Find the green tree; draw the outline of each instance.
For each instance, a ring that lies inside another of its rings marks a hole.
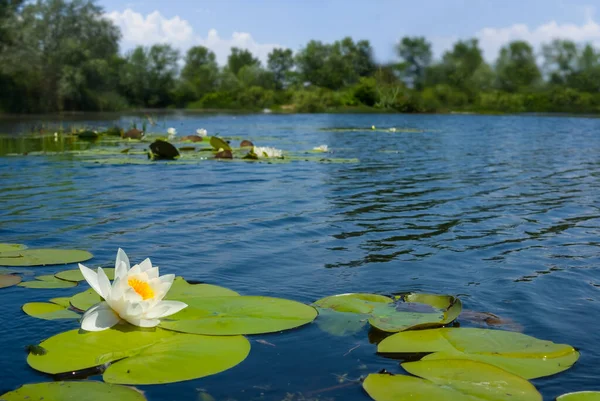
[[[260,61],[252,55],[252,54],[249,50],[232,47],[230,55],[228,57],[228,66],[231,72],[237,75],[240,70],[245,66],[260,65]]]
[[[590,44],[587,44],[581,52],[577,60],[577,64],[576,71],[568,77],[568,85],[583,92],[596,93],[600,92],[600,53],[595,50]]]
[[[511,92],[516,92],[520,90],[526,90],[538,83],[541,77],[540,71],[536,63],[535,56],[532,48],[527,42],[521,41],[513,41],[501,49],[496,65],[498,84],[499,88]]]
[[[554,84],[563,85],[567,84],[572,74],[576,73],[578,65],[579,53],[577,46],[573,41],[556,39],[549,44],[542,45],[542,52],[544,59],[544,69],[549,78],[550,83]]]
[[[477,38],[464,41],[459,41],[455,43],[452,50],[445,53],[442,60],[442,65],[445,72],[444,82],[472,96],[480,90],[479,81],[475,79],[475,74],[480,68],[484,62],[481,49],[479,47]]]
[[[399,67],[401,74],[405,80],[406,84],[417,89],[422,89],[425,79],[425,72],[430,65],[432,60],[431,44],[423,37],[404,37],[396,47],[397,53],[401,61]]]
[[[189,49],[185,58],[185,64],[181,73],[181,84],[189,87],[191,92],[190,97],[194,98],[188,100],[195,100],[199,99],[205,94],[216,90],[218,83],[219,68],[216,62],[216,57],[214,53],[205,47],[201,46],[197,46]]]
[[[290,74],[294,66],[294,62],[293,53],[291,49],[274,48],[272,52],[268,54],[268,61],[267,66],[269,71],[273,74],[273,78],[277,89],[282,89],[288,85]]]

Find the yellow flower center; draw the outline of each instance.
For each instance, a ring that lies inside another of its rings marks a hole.
[[[154,297],[154,291],[147,282],[138,279],[132,278],[128,278],[128,285],[138,294],[145,300],[149,299]]]

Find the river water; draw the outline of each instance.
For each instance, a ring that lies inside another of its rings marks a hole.
[[[459,295],[466,310],[493,313],[503,320],[498,328],[514,330],[581,349],[581,358],[573,368],[559,375],[532,381],[548,400],[568,391],[600,389],[600,332],[598,322],[600,311],[600,119],[523,116],[423,115],[212,115],[171,114],[159,116],[158,132],[174,126],[180,134],[190,134],[200,127],[223,136],[245,137],[260,145],[295,151],[327,144],[335,157],[358,159],[356,163],[321,163],[314,161],[295,161],[283,164],[233,163],[208,160],[198,164],[94,165],[56,156],[0,157],[0,242],[24,243],[32,247],[59,247],[87,249],[96,256],[87,265],[111,264],[121,246],[136,263],[149,256],[164,272],[227,287],[244,294],[283,297],[309,303],[328,295],[351,292],[392,293],[414,291]],[[401,373],[399,362],[376,355],[376,346],[368,341],[368,329],[348,337],[332,337],[313,324],[286,333],[252,337],[252,350],[247,360],[229,371],[203,379],[169,385],[140,387],[151,400],[199,400],[205,390],[217,400],[297,400],[320,399],[369,400],[359,385],[348,381],[382,369]],[[82,290],[39,290],[14,287],[1,290],[0,394],[26,383],[49,380],[27,366],[24,347],[78,325],[72,321],[49,322],[28,317],[20,311],[21,304],[75,293]],[[92,117],[83,115],[76,123],[93,125],[130,124],[133,116]],[[30,130],[32,121],[1,121],[2,132]],[[325,130],[337,127],[372,127],[398,127],[398,132]],[[48,274],[65,268],[36,268],[36,274]],[[464,320],[463,327],[479,324]]]

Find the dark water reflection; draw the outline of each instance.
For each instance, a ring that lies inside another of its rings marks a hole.
[[[600,292],[599,258],[600,244],[600,121],[592,119],[533,117],[350,115],[280,116],[207,116],[178,115],[160,117],[159,130],[173,125],[183,135],[202,127],[226,135],[247,137],[260,144],[296,151],[327,143],[337,157],[360,158],[359,164],[326,164],[302,162],[275,165],[215,162],[192,165],[87,165],[73,158],[34,156],[0,158],[0,233],[2,242],[21,242],[33,246],[58,246],[87,248],[97,256],[90,264],[110,264],[118,247],[123,247],[134,261],[148,256],[165,271],[232,288],[242,293],[278,296],[309,302],[330,294],[358,291],[384,293],[415,291],[460,294],[467,309],[490,312],[521,325],[525,333],[581,348],[582,357],[574,368],[554,377],[534,381],[547,400],[567,391],[598,389]],[[398,362],[377,356],[365,330],[353,336],[335,339],[312,325],[287,333],[257,337],[275,345],[252,342],[252,353],[244,363],[221,375],[190,382],[145,388],[149,400],[197,399],[202,388],[217,398],[281,400],[289,393],[304,393],[287,399],[325,398],[367,400],[359,386],[346,380],[383,369],[400,373]],[[50,323],[25,317],[20,310],[22,302],[66,295],[68,290],[36,290],[12,288],[2,290],[0,347],[5,351],[0,361],[1,391],[46,378],[28,369],[22,347],[74,326],[72,322]],[[417,128],[420,133],[328,132],[319,128],[374,125],[378,127]],[[133,117],[122,117],[96,122],[88,118],[87,125],[129,124]],[[15,128],[5,121],[3,133]],[[41,267],[40,274],[58,270]]]

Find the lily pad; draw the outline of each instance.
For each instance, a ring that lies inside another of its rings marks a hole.
[[[600,391],[581,391],[579,392],[574,392],[565,394],[557,397],[556,401],[600,401]]]
[[[4,394],[0,396],[0,400],[5,401],[40,400],[65,401],[79,400],[94,401],[118,400],[127,401],[145,401],[146,399],[142,393],[130,387],[91,381],[66,381],[64,382],[49,382],[24,385],[18,389]]]
[[[7,275],[2,274],[1,276],[0,274],[0,288],[4,288],[14,286],[20,283],[22,280],[21,276],[10,274],[5,274]]]
[[[77,330],[68,331],[49,338],[40,344],[47,352],[43,355],[29,354],[27,361],[32,368],[45,373],[54,374],[81,370],[112,362],[103,375],[103,380],[110,383],[129,384],[162,384],[194,379],[218,373],[241,363],[249,355],[250,343],[243,336],[216,337],[177,333],[159,328],[143,330],[129,325],[119,325],[111,329],[99,332],[81,333]]]
[[[60,272],[55,274],[55,277],[59,279],[68,281],[77,282],[83,281],[85,280],[80,270],[81,269],[71,269],[73,270],[68,270]],[[114,280],[114,276],[115,268],[103,268],[105,273],[110,280]]]
[[[157,140],[149,145],[151,152],[151,158],[154,160],[175,160],[180,157],[180,154],[176,147],[170,143],[166,141],[161,140]]]
[[[423,378],[401,375],[377,374],[369,374],[363,383],[363,388],[375,401],[434,400],[463,401],[502,401],[509,399],[516,401],[541,401],[542,397],[532,384],[520,377],[507,372],[494,366],[472,361],[461,361],[446,360],[429,362],[413,362],[402,364],[404,369]]]
[[[10,252],[15,251],[27,249],[27,246],[22,244],[21,244],[20,244],[0,243],[0,253],[6,252]]]
[[[35,281],[28,281],[20,283],[19,286],[28,288],[41,289],[47,289],[70,288],[75,286],[78,284],[75,282],[67,281],[59,279],[52,275],[44,275],[35,277]]]
[[[54,298],[50,299],[50,302],[64,307],[67,308],[71,307],[70,306],[70,297],[56,297],[58,298]]]
[[[387,332],[395,332],[418,328],[435,327],[451,323],[461,313],[462,305],[459,299],[451,296],[443,295],[410,293],[397,298],[398,303],[387,297],[374,294],[345,294],[324,298],[314,303],[314,305],[323,308],[328,308],[340,312],[358,313],[364,316],[374,328]]]
[[[210,138],[210,143],[214,150],[218,151],[223,150],[227,150],[231,151],[232,149],[229,144],[219,137],[214,136]]]
[[[558,373],[571,367],[579,359],[579,352],[569,345],[563,344],[557,344],[518,333],[496,330],[469,328],[446,328],[438,329],[398,333],[383,340],[378,346],[378,352],[383,354],[414,353],[433,353],[424,357],[423,360],[443,360],[447,359],[479,361],[497,366],[527,379],[542,377]]]
[[[5,252],[0,253],[0,266],[38,266],[66,264],[81,262],[91,259],[93,255],[87,251],[79,250],[44,249],[28,249],[24,250]]]
[[[191,297],[212,297],[235,296],[239,296],[239,293],[227,288],[209,284],[190,284],[182,277],[176,277],[165,299],[174,300],[179,300],[180,298]]]
[[[90,288],[90,289],[74,295],[70,298],[70,303],[72,307],[76,309],[81,311],[85,311],[91,307],[102,301],[102,299],[97,292]]]
[[[67,309],[63,306],[56,304],[52,303],[38,302],[34,302],[30,303],[23,304],[22,310],[28,315],[37,318],[46,320],[69,319],[79,319],[81,316],[75,312]]]
[[[318,316],[315,322],[320,329],[331,335],[340,337],[347,336],[360,332],[367,323],[367,319],[358,314],[349,312],[339,312],[329,309],[317,308]]]
[[[277,332],[294,328],[310,323],[318,316],[315,308],[298,302],[284,299],[258,296],[227,296],[225,297],[204,297],[182,298],[177,299],[188,304],[187,308],[161,322],[160,327],[170,330],[188,333],[211,335],[225,335],[256,334]]]

